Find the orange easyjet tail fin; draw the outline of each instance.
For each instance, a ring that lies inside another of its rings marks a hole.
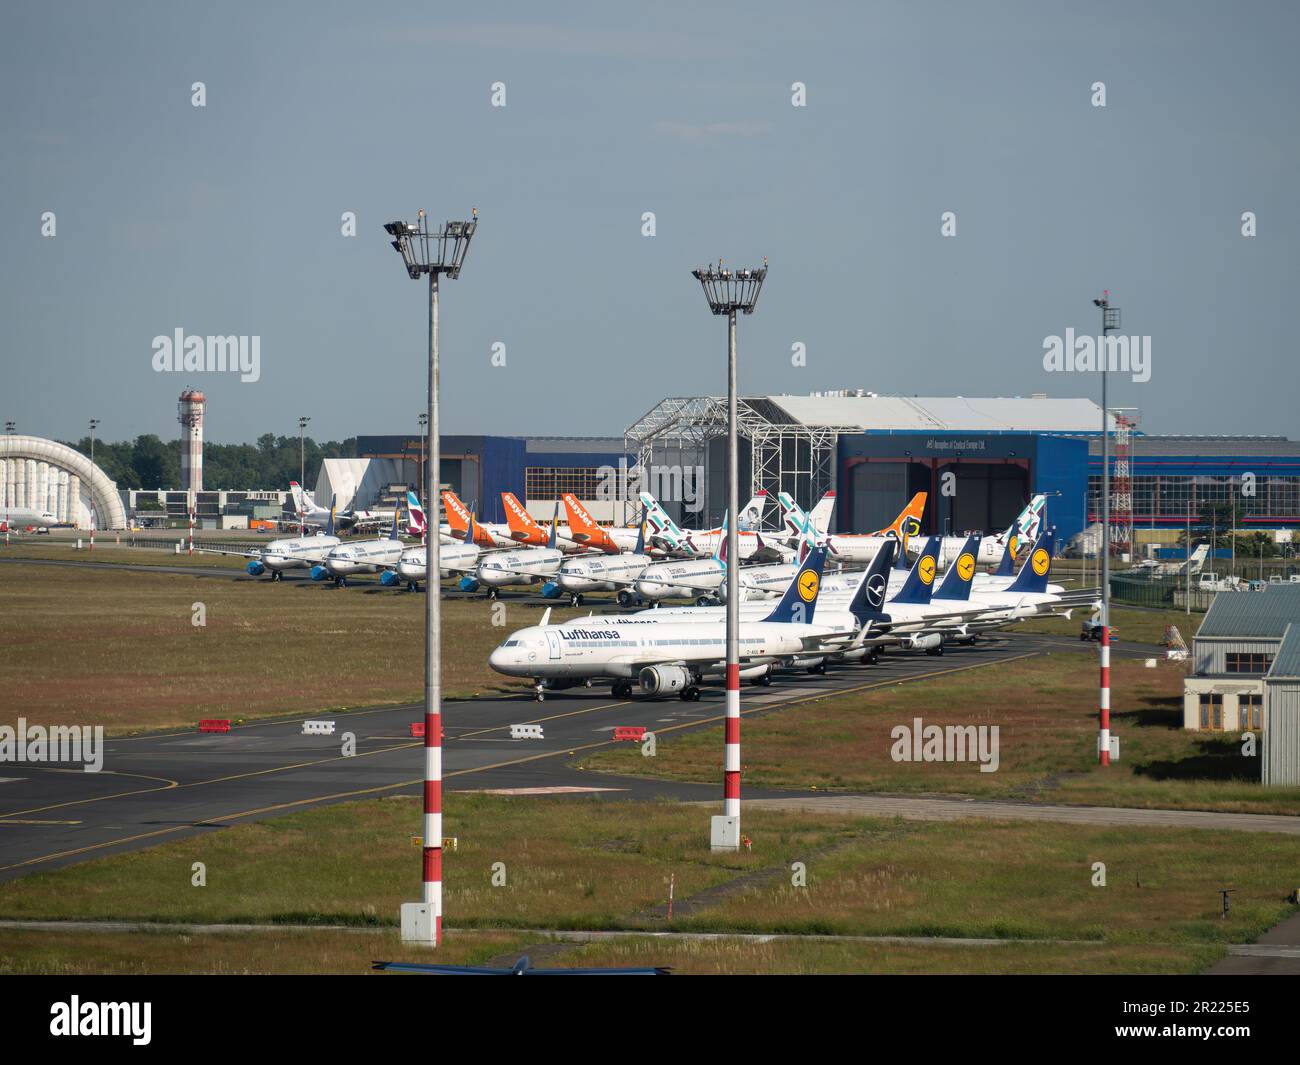
[[[606,531],[598,525],[576,497],[571,493],[563,493],[562,498],[569,521],[571,536],[575,541],[586,546],[595,547],[608,552],[617,552],[618,548]]]
[[[546,545],[549,536],[532,517],[512,493],[504,491],[501,495],[505,508],[509,530],[512,538],[518,541],[540,545]]]

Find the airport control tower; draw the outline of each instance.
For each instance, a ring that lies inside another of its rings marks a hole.
[[[182,427],[181,472],[183,490],[191,494],[203,491],[203,435],[202,428],[205,400],[202,391],[187,389],[180,395],[178,407],[178,419]]]

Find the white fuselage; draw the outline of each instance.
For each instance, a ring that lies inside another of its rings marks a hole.
[[[550,579],[557,574],[564,560],[564,552],[554,548],[523,548],[518,550],[492,553],[481,558],[478,565],[476,575],[480,583],[492,588],[516,585],[527,585]]]
[[[331,575],[340,576],[358,572],[372,571],[398,564],[406,546],[399,540],[385,538],[372,540],[343,543],[331,550],[323,563]]]
[[[541,679],[635,678],[645,665],[681,664],[698,672],[715,671],[726,659],[725,623],[659,622],[651,618],[606,619],[593,626],[593,619],[578,619],[566,624],[528,627],[513,634],[489,655],[489,666],[503,675]],[[743,622],[739,632],[740,654],[743,659],[774,659],[799,655],[804,650],[804,638],[831,631],[822,626],[761,622]]]
[[[582,593],[592,591],[617,591],[627,587],[629,582],[635,581],[651,563],[650,557],[644,554],[627,553],[615,555],[590,555],[566,560],[559,569],[556,580],[560,588],[569,593]]]
[[[472,544],[439,544],[439,578],[445,578],[457,572],[466,572],[474,569],[480,557],[480,548]],[[425,580],[427,571],[427,550],[424,545],[405,549],[397,562],[397,573],[407,582],[417,582]]]
[[[654,563],[645,567],[633,588],[645,600],[656,601],[668,598],[687,598],[716,593],[725,576],[725,565],[716,558],[677,560]]]
[[[277,572],[289,569],[304,568],[324,562],[330,552],[341,543],[337,536],[321,535],[293,538],[274,541],[263,548],[259,560],[267,568]]]
[[[58,520],[55,514],[51,512],[22,507],[0,508],[0,524],[12,529],[32,527],[50,527],[56,524]]]

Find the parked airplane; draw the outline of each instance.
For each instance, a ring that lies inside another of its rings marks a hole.
[[[1006,548],[1010,547],[1013,556],[1017,555],[1020,544],[1034,542],[1042,532],[1046,495],[1039,494],[1034,496],[1003,533],[983,539],[977,562],[981,564],[994,564],[999,562]],[[965,537],[948,536],[943,538],[939,562],[946,567],[964,550]]]
[[[1097,589],[1084,589],[1068,592],[1053,592],[1049,590],[1048,580],[1055,541],[1054,531],[1048,528],[1038,539],[1014,581],[1004,589],[989,589],[977,588],[971,597],[972,605],[981,605],[988,611],[978,619],[977,623],[984,623],[1024,618],[1041,614],[1064,612],[1068,616],[1069,609],[1094,603],[1099,593]]]
[[[316,582],[332,576],[336,587],[346,586],[348,575],[360,572],[377,572],[398,564],[406,545],[400,539],[398,529],[400,524],[394,516],[388,537],[368,540],[354,540],[341,543],[330,551],[321,563],[312,567],[311,576]]]
[[[458,584],[463,591],[474,591],[481,585],[487,585],[489,599],[496,599],[499,588],[517,585],[531,585],[554,578],[564,560],[564,552],[557,547],[557,521],[553,521],[547,547],[541,548],[526,547],[511,551],[503,551],[486,554],[480,559],[474,576],[465,575]],[[558,519],[558,502],[555,515]]]
[[[510,537],[519,545],[544,547],[550,543],[550,533],[538,523],[512,493],[502,492],[501,496],[507,516],[507,523]],[[575,553],[583,551],[583,546],[575,539],[568,526],[560,525],[556,529],[557,537],[556,546],[568,553]]]
[[[269,571],[272,581],[280,581],[284,570],[311,567],[321,564],[331,551],[342,542],[334,535],[333,510],[333,499],[324,532],[306,536],[276,540],[259,549],[249,551],[208,547],[196,548],[202,553],[233,555],[250,559],[245,570],[252,576],[259,576]]]
[[[0,533],[32,528],[48,528],[57,524],[58,520],[55,514],[49,511],[14,506],[5,508],[0,518]]]
[[[716,529],[688,531],[680,529],[650,492],[641,492],[640,499],[647,512],[647,518],[651,531],[648,542],[672,554],[700,557],[716,552],[720,540],[725,538],[726,524]],[[741,561],[758,556],[778,560],[788,557],[791,553],[780,546],[775,535],[766,540],[758,531],[738,529],[738,549]],[[755,495],[744,508],[752,514],[761,514],[766,501],[766,492]]]
[[[644,518],[638,527],[600,526],[572,493],[564,493],[562,497],[569,521],[569,536],[585,548],[599,550],[608,554],[644,550],[644,539],[640,528],[644,526]]]
[[[1137,568],[1148,570],[1153,576],[1182,575],[1187,573],[1196,574],[1200,572],[1208,555],[1209,548],[1208,544],[1200,544],[1192,552],[1190,558],[1179,561],[1161,562],[1155,559],[1145,560],[1139,563]]]
[[[908,539],[918,534],[927,496],[926,492],[917,492],[894,521],[884,529],[869,534],[837,534],[826,537],[825,542],[832,560],[848,563],[868,563],[885,541],[891,539],[900,542],[905,551]],[[778,496],[786,529],[803,530],[811,519],[786,491]],[[900,553],[899,562],[904,557]]]
[[[391,587],[405,580],[408,591],[418,591],[420,583],[425,581],[427,572],[427,545],[421,545],[404,550],[395,566],[382,572],[380,576],[381,584]],[[439,580],[450,576],[475,572],[483,550],[474,544],[439,544]]]
[[[644,526],[644,511],[640,534],[631,552],[612,554],[594,553],[585,557],[571,558],[563,562],[555,579],[543,585],[542,594],[549,598],[568,593],[572,606],[581,605],[584,593],[592,591],[617,591],[619,603],[625,604],[631,600],[627,585],[636,581],[653,561],[645,551]]]
[[[574,686],[602,677],[613,681],[615,697],[629,696],[634,678],[648,696],[676,693],[684,700],[698,700],[703,676],[725,671],[725,622],[658,621],[652,613],[601,621],[598,627],[581,620],[555,625],[549,624],[549,610],[541,623],[515,632],[489,655],[489,666],[503,675],[532,678],[539,700],[547,689]],[[763,620],[741,622],[739,634],[742,677],[766,674],[778,659],[823,651],[856,636],[856,627],[844,630],[815,623],[815,609],[825,555],[824,549],[811,552],[781,601]]]

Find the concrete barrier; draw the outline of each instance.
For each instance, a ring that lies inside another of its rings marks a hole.
[[[302,729],[302,735],[334,735],[337,724],[333,721],[310,720],[303,722]]]
[[[542,724],[512,724],[510,728],[511,739],[544,739]]]

